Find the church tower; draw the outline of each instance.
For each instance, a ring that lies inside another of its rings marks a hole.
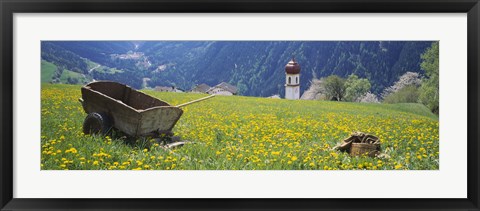
[[[291,99],[295,100],[300,98],[300,65],[296,62],[294,58],[292,58],[292,60],[288,62],[286,66],[285,67],[286,76],[285,93],[285,99]]]

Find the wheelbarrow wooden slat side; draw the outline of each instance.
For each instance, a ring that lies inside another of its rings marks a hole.
[[[141,119],[139,122],[140,124],[138,125],[137,134],[145,134],[149,133],[153,131],[168,131],[172,130],[175,125],[180,118],[183,113],[182,109],[172,106],[161,106],[163,107],[158,107],[140,112],[141,114]]]
[[[108,116],[113,123],[113,126],[131,136],[143,136],[152,135],[159,131],[170,132],[184,112],[180,107],[205,100],[214,96],[209,96],[176,106],[171,106],[166,102],[160,100],[131,88],[125,85],[114,82],[106,81],[100,81],[98,82],[93,82],[84,86],[81,90],[83,99],[80,99],[86,113],[101,113]]]
[[[120,101],[93,90],[87,89],[82,88],[83,106],[86,113],[90,113],[94,112],[107,114],[113,119],[111,119],[115,127],[129,135],[135,136],[137,131],[137,126],[141,116],[136,110]]]
[[[166,102],[165,102],[153,97],[146,94],[138,91],[131,88],[128,88],[126,92],[128,94],[124,101],[130,106],[138,110],[145,110],[153,107],[164,106],[169,106],[171,105]]]
[[[98,92],[106,96],[107,97],[112,98],[121,102],[134,109],[140,110],[144,110],[150,108],[160,106],[171,106],[168,103],[138,91],[128,86],[114,82],[104,81],[94,82],[87,85],[82,88]]]

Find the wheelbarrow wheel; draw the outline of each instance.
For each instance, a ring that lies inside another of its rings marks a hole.
[[[107,116],[109,115],[94,112],[89,114],[88,114],[84,121],[83,126],[83,132],[86,134],[105,134],[112,128],[112,124],[110,118]]]

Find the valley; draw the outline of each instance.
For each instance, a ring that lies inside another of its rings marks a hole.
[[[284,96],[284,66],[293,56],[300,63],[303,71],[300,77],[300,88],[302,93],[307,90],[312,80],[334,74],[343,77],[354,74],[372,81],[371,91],[378,95],[387,87],[392,85],[400,76],[408,71],[423,74],[420,65],[420,56],[431,43],[427,41],[417,42],[362,41],[354,42],[294,41],[271,42],[267,41],[236,41],[232,42],[216,41],[192,41],[188,42],[176,41],[78,41],[72,42],[50,41],[42,43],[42,82],[67,83],[81,84],[95,80],[113,80],[130,85],[135,88],[152,88],[156,86],[174,86],[184,90],[191,90],[195,85],[205,83],[212,86],[221,82],[226,82],[238,87],[240,95],[266,97],[274,95]],[[58,77],[58,81],[53,81],[52,65],[68,70],[64,77]],[[50,65],[43,65],[46,61]]]

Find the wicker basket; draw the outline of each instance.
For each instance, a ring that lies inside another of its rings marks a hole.
[[[350,151],[350,155],[355,156],[368,155],[366,156],[374,157],[378,152],[377,147],[378,146],[374,144],[362,143],[352,143],[352,145]]]

